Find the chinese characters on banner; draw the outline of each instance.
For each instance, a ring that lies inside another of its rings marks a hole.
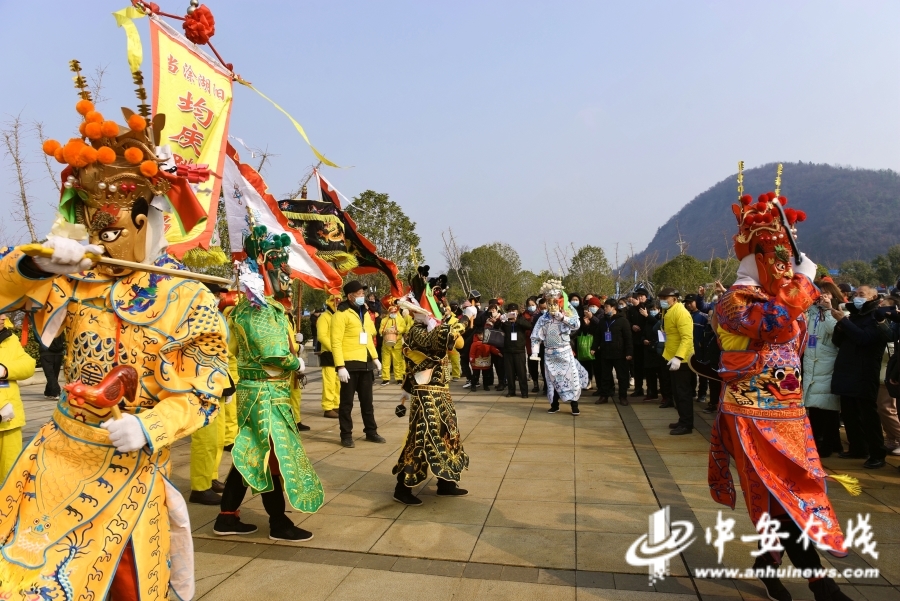
[[[216,226],[216,218],[232,97],[232,80],[229,73],[210,59],[194,49],[194,45],[169,26],[155,18],[150,18],[154,81],[153,113],[166,114],[165,126],[161,133],[160,145],[169,144],[177,163],[207,165],[214,174],[207,182],[199,184],[195,191],[198,200],[207,214],[207,220],[196,225],[191,232],[181,232],[177,223],[167,219],[166,237],[169,243],[169,252],[179,258],[190,249],[198,247],[208,248]]]

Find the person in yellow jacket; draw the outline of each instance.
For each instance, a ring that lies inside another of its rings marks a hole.
[[[373,396],[374,373],[381,370],[374,342],[376,332],[374,323],[368,313],[365,296],[366,287],[355,279],[344,285],[343,289],[346,299],[338,306],[331,323],[331,347],[336,372],[340,383],[339,423],[342,446],[350,448],[355,446],[352,435],[353,426],[352,413],[354,396],[358,394],[366,439],[371,442],[386,443],[385,439],[378,434],[374,415]]]
[[[334,365],[334,361],[331,344],[331,326],[334,314],[338,305],[342,303],[342,297],[336,295],[330,297],[326,302],[326,311],[321,314],[316,322],[316,336],[321,348],[319,357],[322,379],[322,397],[321,401],[324,417],[334,419],[339,417],[338,413],[340,392],[340,385]]]
[[[672,287],[666,287],[659,292],[658,296],[663,314],[663,329],[665,340],[663,356],[668,366],[673,400],[679,416],[678,422],[669,424],[671,435],[683,435],[692,433],[694,420],[692,397],[693,397],[691,372],[688,361],[694,352],[693,334],[694,324],[690,313],[680,301],[680,293]]]
[[[391,302],[387,304],[387,315],[382,319],[379,331],[382,341],[382,386],[389,384],[393,367],[394,377],[397,384],[402,384],[405,372],[405,366],[402,354],[402,337],[408,330],[407,320],[399,313],[399,309],[395,303]]]
[[[25,416],[17,381],[27,379],[34,375],[36,362],[23,349],[13,330],[13,325],[4,315],[0,314],[0,484],[4,481],[22,450],[22,427],[26,424]]]
[[[291,382],[290,395],[292,411],[297,425],[298,431],[309,431],[312,427],[302,424],[301,414],[302,386],[300,381],[301,377],[298,372],[294,372],[291,377]],[[288,308],[286,312],[288,324],[288,330],[290,347],[297,356],[303,366],[300,372],[305,371],[305,363],[299,356],[302,335],[298,338],[296,325],[295,327],[293,316]]]

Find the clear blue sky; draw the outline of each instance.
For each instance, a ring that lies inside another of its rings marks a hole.
[[[546,269],[543,246],[597,244],[611,253],[616,243],[642,250],[660,225],[693,197],[733,172],[739,158],[750,167],[773,161],[806,161],[900,170],[900,2],[759,1],[601,2],[460,1],[315,2],[211,0],[217,24],[214,43],[236,70],[292,113],[306,128],[314,144],[336,162],[354,168],[324,172],[346,196],[370,189],[388,193],[418,225],[427,261],[442,267],[440,232],[452,226],[459,243],[474,247],[494,240],[511,243],[528,269]],[[110,14],[127,1],[31,2],[0,0],[0,118],[13,114],[44,121],[50,136],[67,139],[76,124],[68,60],[78,58],[86,68],[109,64],[105,110],[135,104],[125,58],[125,40]],[[230,133],[278,155],[265,173],[274,194],[288,192],[315,158],[285,118],[250,91],[236,88]],[[42,233],[48,230],[56,198],[42,171],[36,143],[30,142],[31,195],[36,197]],[[162,9],[181,14],[188,0],[162,0]],[[149,70],[149,44],[145,19],[138,24],[145,43],[145,70]],[[4,157],[0,174],[11,185],[13,172]],[[0,197],[3,207],[14,201],[10,187]],[[7,239],[17,227],[5,222]]]

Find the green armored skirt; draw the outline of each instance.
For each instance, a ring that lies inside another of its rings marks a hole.
[[[242,380],[237,385],[238,434],[235,440],[232,455],[234,465],[254,494],[273,490],[273,468],[280,472],[289,503],[296,510],[309,513],[317,511],[324,501],[324,491],[319,479],[303,448],[292,412],[290,394],[290,380]]]
[[[409,416],[409,429],[404,447],[396,465],[391,472],[395,475],[403,471],[404,485],[412,487],[427,479],[429,471],[439,478],[456,482],[460,480],[462,470],[468,468],[469,458],[463,449],[457,423],[457,417],[448,386],[416,386],[412,389]]]

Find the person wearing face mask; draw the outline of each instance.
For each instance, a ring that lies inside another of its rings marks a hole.
[[[645,401],[653,401],[659,398],[660,361],[661,357],[656,350],[658,339],[657,329],[660,319],[658,306],[653,299],[642,301],[642,306],[638,308],[638,313],[643,319],[643,324],[639,346],[634,349],[635,356],[643,354],[643,372],[646,385],[646,394]]]
[[[340,394],[340,385],[334,365],[334,360],[331,343],[331,326],[335,311],[342,301],[341,296],[333,295],[326,302],[326,309],[319,317],[316,323],[317,338],[320,346],[319,362],[321,366],[322,382],[322,395],[321,402],[325,418],[338,419],[338,413]]]
[[[577,358],[588,374],[588,389],[592,389],[591,379],[596,380],[597,389],[593,396],[600,396],[598,361],[591,352],[594,342],[599,334],[597,330],[602,314],[602,302],[596,296],[586,295],[585,311],[582,316],[581,326],[577,339]],[[591,337],[585,354],[582,346],[588,343],[587,339],[582,342],[582,337]]]
[[[625,315],[630,325],[633,344],[635,351],[631,366],[632,374],[634,381],[634,390],[630,397],[638,398],[645,396],[644,387],[645,366],[644,359],[645,355],[642,349],[644,338],[643,334],[647,316],[646,305],[649,294],[648,290],[642,287],[637,287],[631,295],[631,304],[627,309]]]
[[[341,383],[339,413],[341,444],[349,448],[354,448],[352,413],[354,398],[358,393],[366,441],[385,444],[385,439],[378,434],[374,413],[373,400],[374,373],[382,369],[374,343],[376,332],[374,323],[367,310],[365,296],[366,286],[355,280],[346,283],[343,288],[346,298],[337,308],[331,324],[331,343],[336,372]]]
[[[470,351],[474,336],[474,322],[477,315],[477,308],[470,304],[462,309],[463,314],[466,318],[465,325],[465,329],[462,335],[463,345],[459,352],[461,365],[461,372],[466,381],[462,387],[468,389],[472,386],[473,373],[470,364]]]
[[[849,445],[849,451],[839,453],[840,458],[868,458],[862,465],[868,469],[876,469],[885,466],[884,436],[877,406],[882,358],[887,343],[892,341],[892,332],[882,312],[877,311],[881,298],[873,286],[863,285],[854,290],[851,302],[844,305],[849,317],[838,309],[830,308],[830,314],[836,321],[833,338],[838,350],[831,382],[831,392],[840,396],[841,413]]]
[[[580,318],[584,315],[585,308],[580,294],[576,293],[572,293],[569,297],[570,304]]]
[[[690,314],[679,300],[680,294],[675,288],[665,287],[657,294],[663,314],[664,351],[663,355],[670,377],[672,398],[679,417],[678,421],[670,424],[670,435],[685,435],[692,433],[694,416],[692,402],[693,397],[692,384],[692,372],[687,362],[694,353],[693,332],[694,325]]]
[[[518,305],[512,302],[505,308],[509,311],[501,315],[499,323],[495,326],[504,333],[504,341],[503,358],[505,362],[505,372],[508,378],[508,391],[505,397],[514,397],[516,393],[516,382],[518,382],[521,398],[528,398],[528,374],[526,368],[526,352],[527,346],[526,342],[530,339],[531,323],[526,316],[520,314]]]
[[[529,321],[529,327],[525,339],[530,340],[532,330],[535,322],[539,314],[537,308],[537,298],[533,296],[526,298],[524,317]],[[540,392],[540,369],[536,362],[526,360],[527,367],[529,376],[533,384],[531,392]]]
[[[629,383],[629,373],[628,362],[633,358],[633,340],[630,326],[623,312],[619,312],[617,302],[610,299],[604,305],[604,316],[596,327],[592,353],[599,365],[598,389],[600,397],[595,404],[606,404],[615,394],[615,381],[613,377],[614,369],[619,385],[618,401],[623,406],[628,405],[627,394]]]
[[[407,330],[407,322],[400,314],[396,299],[385,298],[385,305],[387,309],[387,315],[382,319],[378,330],[382,344],[382,386],[389,384],[393,367],[394,377],[397,384],[402,384],[405,371],[404,361],[402,355],[402,336]]]

